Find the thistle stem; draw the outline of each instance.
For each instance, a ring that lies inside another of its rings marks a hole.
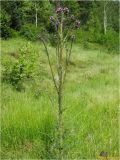
[[[60,37],[60,48],[58,66],[58,72],[59,80],[58,95],[58,130],[59,138],[58,136],[59,140],[59,159],[62,160],[63,158],[63,103],[62,105],[63,101],[62,102],[63,95],[63,91],[62,78],[63,74],[62,67],[62,63],[63,47],[63,15],[61,15],[61,19],[59,31]]]

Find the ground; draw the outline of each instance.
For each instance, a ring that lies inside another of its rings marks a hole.
[[[107,152],[110,157],[118,157],[119,144],[118,137],[118,105],[119,101],[118,92],[118,55],[109,53],[105,53],[105,51],[98,47],[87,49],[84,48],[78,44],[74,44],[73,50],[70,64],[65,85],[64,96],[64,105],[65,109],[64,116],[64,126],[65,130],[64,141],[64,159],[96,159],[102,151]],[[39,54],[39,61],[45,73],[41,72],[40,77],[45,77],[35,86],[29,81],[25,83],[26,87],[26,90],[20,92],[16,90],[8,83],[2,82],[2,104],[1,133],[2,137],[1,146],[1,151],[2,159],[10,158],[11,159],[33,159],[31,158],[38,159],[42,158],[45,159],[55,158],[56,150],[55,152],[56,144],[54,141],[56,121],[56,116],[57,100],[53,84],[51,80],[50,72],[45,53],[41,43],[39,42],[31,42],[31,44]],[[2,52],[2,61],[10,59],[12,64],[13,58],[19,54],[19,49],[28,42],[26,40],[19,38],[6,40],[1,42],[2,46],[1,50]],[[55,48],[49,47],[50,51],[54,51]]]

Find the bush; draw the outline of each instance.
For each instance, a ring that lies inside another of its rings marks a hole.
[[[119,48],[119,37],[118,33],[113,30],[111,30],[111,29],[107,31],[106,35],[102,34],[99,35],[99,37],[97,37],[96,42],[100,44],[105,46],[106,49],[110,52],[117,52],[118,54]]]
[[[119,34],[113,30],[112,29],[108,30],[106,35],[102,34],[104,33],[99,32],[95,31],[97,32],[94,32],[94,35],[92,31],[91,32],[85,31],[82,29],[81,29],[77,31],[76,36],[76,43],[80,43],[84,46],[83,47],[87,49],[88,47],[89,49],[89,43],[97,43],[103,46],[104,47],[105,45],[105,50],[106,48],[109,52],[113,52],[114,54],[114,52],[118,53],[119,49]]]
[[[23,84],[26,79],[32,79],[38,74],[39,68],[38,70],[39,64],[37,63],[38,57],[38,56],[34,49],[31,45],[29,42],[28,44],[21,49],[19,51],[19,55],[18,59],[13,59],[11,64],[11,60],[5,59],[3,63],[3,69],[2,76],[2,80],[7,82],[11,84],[18,90],[20,90],[24,88]]]
[[[43,30],[43,27],[39,28],[41,27],[37,27],[36,29],[36,26],[31,24],[27,24],[25,25],[21,28],[20,35],[24,36],[26,38],[31,41],[33,41],[37,40],[40,34]]]
[[[105,46],[107,47],[108,51],[113,52],[119,53],[119,34],[113,30],[109,30],[107,34],[105,36]]]
[[[19,32],[11,28],[10,29],[10,37],[18,37],[19,36]]]
[[[76,43],[80,43],[85,49],[89,49],[89,42],[88,44],[89,40],[88,41],[89,37],[89,32],[84,31],[83,29],[79,29],[76,33],[76,37],[75,41]]]

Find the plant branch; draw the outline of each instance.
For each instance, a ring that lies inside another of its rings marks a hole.
[[[73,42],[74,39],[72,37],[70,48],[68,55],[68,63],[69,63],[72,50]]]
[[[58,90],[57,83],[56,83],[54,74],[50,60],[49,53],[46,45],[44,40],[41,38],[42,41],[45,48],[48,60],[48,61],[50,68],[52,76],[52,77],[54,84],[55,87],[58,94]]]
[[[72,38],[69,52],[67,51],[69,53],[66,53],[66,58],[65,71],[63,79],[63,84],[64,84],[66,77],[67,70],[70,59],[71,54],[72,50],[73,42],[73,38]]]

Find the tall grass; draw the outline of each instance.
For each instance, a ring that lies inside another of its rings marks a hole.
[[[66,109],[64,113],[65,132],[64,135],[64,159],[94,159],[98,157],[101,151],[108,152],[108,155],[112,157],[118,157],[118,151],[119,147],[118,140],[118,99],[119,101],[118,92],[118,55],[110,55],[106,53],[103,53],[98,50],[85,50],[77,45],[73,47],[73,52],[68,75],[66,81],[64,97],[64,106]],[[2,159],[8,158],[13,159],[21,158],[22,159],[49,159],[56,158],[57,151],[56,133],[56,96],[54,93],[52,82],[50,78],[48,65],[47,64],[47,60],[44,55],[42,46],[38,43],[33,45],[40,55],[40,62],[45,69],[46,75],[38,88],[43,91],[36,97],[35,94],[35,89],[31,83],[26,83],[26,90],[23,92],[19,92],[14,89],[8,84],[3,83],[2,88],[2,116],[1,121],[2,126],[1,130],[2,138]],[[9,53],[13,51],[16,53],[20,46],[26,43],[26,41],[19,39],[10,39],[12,40],[2,42],[2,52],[3,52],[2,56],[7,58]],[[45,92],[45,88],[47,88],[47,93]],[[53,51],[55,49],[49,48]]]

